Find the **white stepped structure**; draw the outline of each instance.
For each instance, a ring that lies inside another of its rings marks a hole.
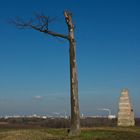
[[[131,102],[130,101],[129,94],[128,96],[128,91],[127,89],[123,89],[121,93],[120,99],[119,102],[119,106],[118,117],[118,121],[117,125],[120,126],[133,126],[135,125],[134,114],[134,113]]]

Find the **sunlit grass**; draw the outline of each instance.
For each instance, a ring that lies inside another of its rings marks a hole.
[[[101,127],[97,128],[83,128],[82,131],[81,135],[77,137],[68,137],[67,134],[67,129],[46,129],[48,128],[40,129],[23,129],[19,130],[13,129],[0,129],[0,140],[140,140],[140,128],[135,128],[137,127],[131,128],[119,128],[107,127],[109,128]]]

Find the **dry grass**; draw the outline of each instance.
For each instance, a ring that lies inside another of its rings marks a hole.
[[[83,128],[82,131],[81,135],[78,137],[68,137],[67,134],[67,130],[65,129],[33,129],[19,130],[9,129],[11,130],[1,129],[0,132],[0,140],[140,140],[140,128],[115,128],[107,127],[109,128],[100,127],[98,128]]]
[[[39,130],[11,130],[13,131],[9,130],[11,131],[1,132],[0,135],[0,140],[45,140],[46,138],[51,140],[52,139],[56,138],[51,134],[42,132]]]

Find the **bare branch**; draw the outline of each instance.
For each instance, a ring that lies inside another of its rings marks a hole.
[[[31,18],[29,21],[24,22],[21,18],[17,17],[14,19],[12,19],[8,22],[15,25],[19,28],[24,28],[22,29],[26,28],[30,28],[29,25],[33,22]]]
[[[30,19],[29,21],[25,21],[18,17],[14,19],[12,19],[10,23],[11,23],[17,26],[17,27],[23,29],[21,28],[26,29],[26,28],[29,29],[33,29],[47,34],[52,36],[57,37],[63,38],[68,40],[69,39],[68,35],[66,35],[54,32],[55,31],[51,31],[48,29],[49,23],[55,20],[55,18],[49,18],[49,17],[42,14],[43,15],[35,14],[34,19]]]

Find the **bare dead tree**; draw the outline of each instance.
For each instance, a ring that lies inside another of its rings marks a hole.
[[[19,28],[27,29],[25,28],[33,29],[46,34],[56,37],[62,38],[68,40],[69,44],[70,65],[70,84],[71,102],[71,128],[69,134],[69,136],[74,136],[79,135],[81,131],[80,128],[80,116],[78,98],[78,84],[77,73],[76,58],[76,54],[75,49],[76,51],[76,46],[74,34],[74,25],[72,19],[72,15],[70,12],[66,11],[64,11],[64,15],[65,19],[68,29],[68,34],[66,35],[62,34],[49,30],[49,25],[54,19],[49,18],[49,17],[42,14],[43,15],[35,15],[35,19],[30,19],[29,21],[25,21],[19,18],[15,18],[12,22],[14,24]]]

